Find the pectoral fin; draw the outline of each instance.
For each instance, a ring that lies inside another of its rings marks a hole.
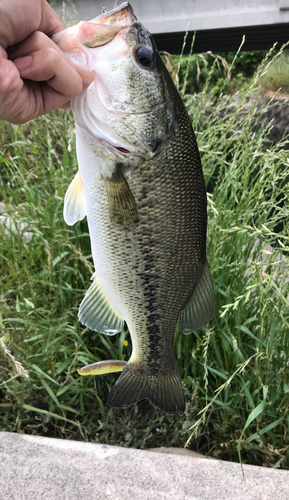
[[[80,322],[92,330],[109,335],[113,335],[120,332],[123,329],[124,321],[115,310],[107,298],[97,278],[94,278],[93,282],[80,305],[78,316]]]
[[[83,376],[90,375],[101,375],[110,373],[121,372],[127,363],[126,361],[114,360],[104,360],[106,361],[102,361],[88,365],[83,367],[78,370],[78,373]]]
[[[208,262],[206,261],[201,279],[198,283],[190,300],[186,307],[179,313],[178,322],[180,327],[184,334],[188,334],[193,332],[206,325],[213,317],[215,310],[215,300],[211,277]]]
[[[117,165],[114,170],[111,176],[105,176],[104,178],[107,192],[110,215],[112,224],[122,226],[126,229],[130,229],[137,223],[139,219],[137,207],[133,196],[129,186],[123,174],[119,165]]]
[[[76,222],[83,219],[86,215],[86,210],[84,190],[82,179],[78,171],[73,180],[69,186],[65,196],[64,203],[64,209],[63,213],[65,222],[69,225],[72,225]]]

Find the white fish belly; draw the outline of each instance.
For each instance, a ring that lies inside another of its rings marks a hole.
[[[90,235],[92,252],[96,276],[110,302],[116,311],[127,322],[132,338],[139,325],[144,326],[146,311],[143,311],[144,297],[140,274],[144,266],[140,247],[140,241],[136,237],[135,230],[123,230],[122,226],[116,227],[111,224],[106,187],[98,164],[99,160],[95,154],[93,141],[89,133],[77,127],[77,150],[79,167],[84,186],[88,224]]]

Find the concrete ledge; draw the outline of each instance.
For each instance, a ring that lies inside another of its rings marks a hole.
[[[136,500],[213,500],[287,500],[289,493],[289,472],[245,465],[245,479],[243,480],[240,466],[234,463],[172,454],[163,454],[125,448],[2,432],[0,436],[0,498],[4,500],[77,500],[89,499]]]

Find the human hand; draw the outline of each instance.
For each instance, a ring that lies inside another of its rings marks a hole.
[[[49,37],[66,28],[45,0],[0,0],[0,119],[6,120],[16,124],[20,124],[60,107],[69,107],[69,100],[79,93],[82,87],[82,81],[74,66],[69,60]]]

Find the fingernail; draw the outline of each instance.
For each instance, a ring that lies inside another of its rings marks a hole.
[[[14,60],[14,64],[15,64],[19,71],[23,71],[27,69],[30,65],[32,61],[32,56],[24,56],[26,57],[19,58]]]

